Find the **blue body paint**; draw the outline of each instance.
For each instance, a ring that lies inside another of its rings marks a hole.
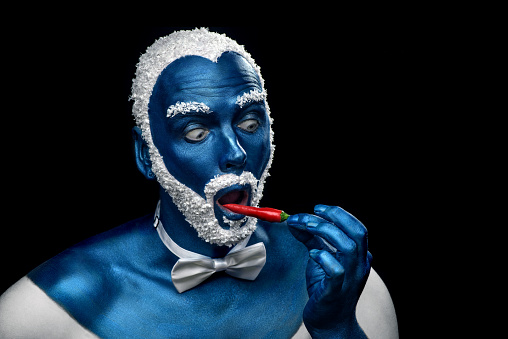
[[[270,130],[266,109],[264,103],[256,103],[240,108],[236,103],[237,97],[253,89],[262,90],[260,80],[252,67],[238,54],[231,52],[225,52],[216,63],[198,56],[189,56],[176,60],[161,73],[154,87],[149,105],[150,124],[155,145],[158,149],[168,170],[176,179],[204,197],[203,189],[208,182],[217,175],[230,173],[239,175],[244,171],[252,172],[258,180],[268,163],[270,152]],[[161,212],[162,220],[170,220],[174,224],[175,218],[179,218],[177,224],[182,226],[171,226],[166,230],[172,239],[178,239],[179,245],[188,250],[210,256],[224,256],[229,249],[225,247],[217,247],[195,239],[195,230],[187,226],[183,217],[166,193],[161,191]],[[179,114],[172,118],[167,118],[167,108],[178,102],[196,102],[205,103],[213,113],[205,114]],[[196,128],[203,128],[209,131],[206,137],[198,142],[188,142],[183,135]],[[243,130],[237,126],[244,121],[255,118],[259,123],[259,127],[252,133]],[[227,228],[223,221],[223,212],[215,205],[215,215],[221,226]]]
[[[366,229],[357,219],[339,207],[317,205],[314,214],[294,214],[283,224],[266,224],[260,222],[249,243],[264,242],[267,254],[266,264],[255,281],[247,281],[233,278],[222,272],[217,273],[197,287],[180,295],[172,285],[170,271],[178,259],[161,242],[149,216],[133,221],[87,240],[67,250],[33,270],[28,276],[82,325],[103,338],[289,338],[295,333],[303,320],[309,332],[316,338],[366,337],[356,321],[355,308],[370,271],[371,256],[368,250]],[[199,56],[187,56],[173,61],[159,75],[148,103],[148,118],[141,114],[135,115],[145,134],[150,127],[154,146],[145,144],[138,129],[134,129],[136,159],[139,170],[149,179],[153,179],[148,151],[159,152],[162,157],[155,158],[156,175],[160,176],[161,161],[179,183],[179,189],[187,187],[204,197],[204,186],[218,175],[250,172],[259,181],[270,159],[271,150],[269,122],[264,100],[238,105],[238,97],[246,93],[260,93],[262,86],[256,71],[243,57],[234,52],[226,52],[215,62]],[[229,251],[229,247],[212,245],[200,239],[165,190],[160,188],[161,207],[160,218],[167,233],[183,248],[212,257],[222,257]],[[167,115],[168,106],[178,107],[179,103],[196,103],[201,108],[196,111]],[[215,205],[214,212],[220,227],[228,228],[223,219],[226,213]]]
[[[181,294],[177,293],[171,282],[170,272],[177,259],[162,243],[152,225],[152,215],[131,222],[89,239],[67,250],[33,270],[28,276],[82,325],[101,337],[108,338],[163,338],[167,337],[190,338],[240,337],[244,338],[289,337],[296,332],[302,321],[302,311],[308,299],[305,278],[305,269],[308,257],[306,248],[292,236],[285,224],[260,224],[248,244],[264,241],[267,252],[267,263],[255,281],[242,281],[219,272],[198,287]],[[153,90],[149,105],[149,114],[154,142],[163,157],[166,166],[175,178],[203,196],[203,188],[214,176],[227,173],[239,174],[249,170],[259,179],[268,162],[270,150],[270,129],[264,103],[254,103],[241,108],[235,104],[238,96],[253,89],[261,90],[259,78],[252,67],[239,54],[228,52],[222,55],[216,63],[198,56],[187,56],[172,63],[161,73]],[[230,249],[209,244],[198,238],[194,229],[189,226],[166,192],[161,189],[161,219],[169,235],[183,248],[212,257],[222,257]],[[180,114],[168,119],[166,109],[178,102],[203,102],[212,110],[211,114]],[[184,137],[196,128],[206,129],[209,133],[199,142],[191,142]],[[259,124],[255,131],[246,131],[238,126],[246,120],[256,120]],[[145,158],[138,158],[138,167],[148,178],[150,165]],[[216,208],[216,216],[223,228],[222,211]],[[144,147],[138,134],[135,146],[140,150]]]
[[[170,272],[177,258],[170,253],[160,240],[152,224],[153,216],[149,215],[89,239],[63,252],[32,271],[29,276],[35,283],[82,325],[102,338],[226,338],[289,338],[300,326],[302,319],[302,311],[308,298],[305,281],[305,268],[308,256],[304,247],[290,235],[286,225],[280,224],[260,224],[249,243],[264,242],[267,250],[267,263],[255,281],[247,281],[233,278],[222,272],[216,274],[197,287],[181,294],[177,292],[171,282]]]

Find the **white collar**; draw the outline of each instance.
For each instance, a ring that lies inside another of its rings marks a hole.
[[[172,240],[165,230],[163,225],[160,219],[160,200],[159,200],[154,216],[154,222],[153,224],[157,231],[161,240],[168,249],[179,258],[193,258],[200,259],[211,258],[185,249],[181,247]],[[250,235],[239,243],[234,246],[228,253],[229,254],[236,252],[245,248],[250,239],[251,235]]]

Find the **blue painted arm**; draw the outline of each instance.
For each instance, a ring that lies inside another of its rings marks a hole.
[[[367,231],[363,224],[350,214],[341,208],[322,205],[316,205],[314,211],[316,215],[306,214],[299,214],[293,215],[286,221],[292,234],[308,248],[310,257],[307,267],[306,275],[309,300],[304,310],[303,319],[307,329],[313,338],[367,338],[356,321],[355,311],[357,303],[367,280],[370,270],[372,257],[368,250]]]

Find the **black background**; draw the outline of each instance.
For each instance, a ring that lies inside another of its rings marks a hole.
[[[433,150],[440,133],[432,122],[439,113],[434,104],[443,93],[438,83],[447,82],[446,74],[435,72],[445,68],[446,54],[441,43],[431,42],[423,32],[400,27],[336,27],[280,27],[209,27],[213,31],[225,33],[246,47],[261,68],[274,123],[276,153],[261,205],[283,209],[289,213],[311,212],[316,203],[341,206],[361,220],[369,230],[369,247],[374,259],[373,266],[388,286],[394,302],[402,335],[411,333],[410,328],[430,320],[420,316],[426,303],[428,284],[440,284],[435,278],[421,282],[433,268],[426,258],[440,246],[428,229],[433,220],[432,209],[436,176],[443,153],[437,154]],[[12,40],[4,41],[10,62],[3,72],[9,75],[9,92],[3,97],[15,122],[4,124],[4,180],[9,201],[5,206],[2,246],[2,261],[6,271],[1,280],[0,293],[39,264],[79,241],[154,211],[158,193],[156,184],[147,182],[137,170],[134,162],[131,129],[134,125],[129,98],[131,83],[140,54],[157,38],[184,27],[137,27],[105,26],[85,29],[55,26],[51,28],[37,28],[27,35],[21,30],[12,32]]]

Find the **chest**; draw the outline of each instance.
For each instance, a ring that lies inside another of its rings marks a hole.
[[[123,281],[118,281],[115,295],[102,308],[102,314],[98,315],[90,325],[92,331],[103,337],[117,337],[119,333],[126,337],[164,338],[168,337],[189,338],[238,338],[291,337],[301,324],[303,309],[307,301],[307,295],[305,279],[305,269],[307,258],[305,253],[295,249],[291,239],[285,241],[281,240],[265,243],[267,250],[267,263],[255,281],[248,281],[234,278],[223,272],[217,273],[197,287],[181,294],[176,292],[170,280],[147,277],[148,273],[123,275]]]

